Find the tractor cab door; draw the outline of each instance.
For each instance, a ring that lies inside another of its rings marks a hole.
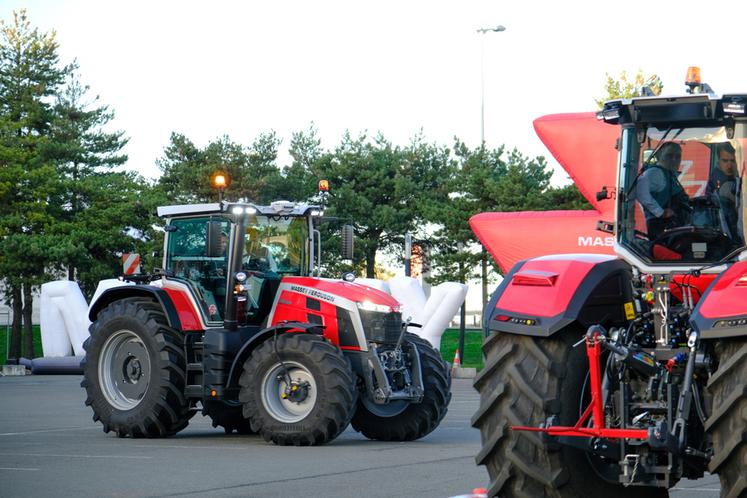
[[[262,325],[272,309],[281,280],[285,276],[300,276],[306,274],[309,264],[310,241],[309,220],[303,216],[268,216],[256,214],[249,217],[245,237],[242,259],[241,269],[247,276],[244,286],[246,290],[246,323],[250,325]]]
[[[188,218],[172,219],[166,229],[167,233],[166,259],[165,267],[168,278],[186,284],[197,303],[207,323],[223,321],[228,287],[229,247],[231,224],[228,219],[218,216],[201,216]]]

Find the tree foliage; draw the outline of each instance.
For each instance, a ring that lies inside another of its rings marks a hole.
[[[514,150],[507,153],[503,147],[491,150],[483,147],[471,149],[457,139],[454,149],[457,170],[448,185],[449,195],[434,205],[430,213],[430,218],[438,227],[433,236],[431,246],[431,257],[434,274],[431,279],[433,283],[451,280],[463,282],[483,278],[481,267],[483,263],[492,265],[493,272],[498,270],[494,263],[485,252],[479,249],[478,242],[469,225],[469,218],[478,213],[489,211],[510,211],[547,209],[548,204],[545,200],[551,174],[547,169],[545,160],[541,157],[531,159]]]
[[[128,159],[120,151],[126,142],[123,131],[109,132],[103,130],[114,117],[108,107],[97,103],[98,97],[88,98],[88,88],[79,81],[76,64],[61,65],[54,32],[42,33],[32,27],[25,11],[14,12],[11,22],[0,21],[0,255],[0,276],[13,311],[10,356],[33,355],[31,316],[34,290],[44,282],[62,276],[61,270],[66,269],[70,278],[78,277],[84,291],[91,293],[100,279],[113,276],[122,252],[136,250],[149,243],[152,220],[149,204],[151,186],[134,174],[113,171]],[[20,347],[21,325],[24,329],[23,352]]]
[[[159,185],[172,203],[216,202],[218,195],[210,180],[217,171],[228,175],[229,183],[224,192],[225,198],[231,200],[241,199],[261,204],[276,200],[273,186],[278,184],[277,179],[280,174],[276,162],[280,142],[274,132],[260,134],[249,148],[233,141],[225,135],[209,143],[206,147],[201,149],[183,134],[173,133],[163,155],[157,162],[162,174],[159,180]]]
[[[606,81],[604,87],[605,95],[595,101],[600,110],[606,101],[616,99],[637,97],[643,95],[644,87],[648,88],[653,95],[660,95],[663,88],[663,84],[660,78],[655,74],[645,75],[642,70],[638,70],[638,72],[631,78],[626,71],[622,71],[618,78],[614,78],[608,73],[606,73]]]
[[[414,230],[417,222],[422,216],[423,206],[438,192],[433,188],[438,169],[438,156],[431,147],[416,139],[407,149],[395,146],[380,133],[371,140],[365,134],[354,138],[346,132],[340,145],[331,153],[323,155],[316,163],[312,171],[316,177],[328,179],[333,187],[328,199],[328,214],[352,221],[355,227],[357,242],[365,260],[366,275],[372,279],[375,274],[377,252],[396,243],[401,243],[403,234]]]
[[[9,355],[19,357],[21,353],[21,317],[26,318],[24,348],[27,354],[34,354],[31,339],[31,311],[30,302],[23,308],[23,296],[30,296],[32,287],[40,284],[45,278],[45,270],[51,262],[46,248],[51,241],[47,229],[53,222],[51,197],[60,190],[59,179],[53,163],[43,154],[48,142],[54,110],[50,101],[62,85],[69,68],[60,66],[54,33],[41,33],[32,27],[24,10],[14,13],[11,22],[0,21],[0,172],[0,246],[0,274],[10,297],[13,310],[13,323]]]

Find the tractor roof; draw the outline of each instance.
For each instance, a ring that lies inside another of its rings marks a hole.
[[[597,113],[597,118],[609,124],[656,126],[684,125],[693,126],[715,126],[736,118],[746,118],[745,107],[747,100],[747,94],[736,94],[720,96],[702,93],[693,95],[641,97],[612,100],[605,103],[603,109]]]
[[[289,201],[280,200],[272,202],[269,206],[258,205],[253,203],[231,202],[179,205],[163,206],[157,208],[158,217],[171,217],[190,216],[204,214],[217,214],[222,213],[241,214],[245,213],[272,216],[304,216],[309,213],[313,215],[320,215],[322,208],[319,206],[302,203],[296,203]]]

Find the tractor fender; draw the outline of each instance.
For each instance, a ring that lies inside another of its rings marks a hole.
[[[493,294],[486,311],[484,325],[486,334],[495,331],[542,337],[548,337],[576,321],[585,328],[593,324],[602,324],[606,326],[623,326],[632,316],[633,312],[630,265],[614,256],[591,254],[565,254],[539,257],[521,261],[514,266]]]
[[[700,339],[709,339],[742,336],[747,335],[747,261],[741,261],[733,264],[724,272],[717,276],[704,292],[693,312],[690,319],[691,326],[700,333]]]
[[[182,330],[181,322],[176,308],[170,296],[164,289],[149,285],[129,285],[116,287],[105,290],[91,306],[89,310],[89,319],[91,322],[95,321],[100,311],[113,302],[119,300],[131,298],[144,297],[156,301],[162,308],[168,322],[169,326],[177,330]]]
[[[238,381],[241,374],[244,363],[255,349],[264,342],[276,334],[293,333],[306,333],[320,335],[323,333],[323,329],[318,324],[295,322],[284,322],[261,330],[249,338],[241,347],[235,357],[231,366],[226,384],[226,388],[238,387]]]

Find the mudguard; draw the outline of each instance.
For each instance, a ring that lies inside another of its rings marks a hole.
[[[323,335],[323,329],[317,324],[312,323],[290,322],[286,322],[260,330],[253,334],[243,342],[243,344],[234,357],[225,383],[227,387],[232,388],[238,387],[238,381],[242,371],[244,363],[258,346],[275,335],[287,333],[307,333],[319,335]]]
[[[89,310],[89,320],[93,322],[101,310],[113,302],[118,300],[136,297],[145,297],[156,300],[161,306],[166,316],[169,326],[177,330],[182,330],[182,322],[172,299],[166,290],[149,285],[129,285],[116,287],[105,290],[91,306]]]
[[[578,322],[585,328],[593,324],[602,324],[606,326],[622,326],[627,322],[625,306],[628,302],[628,317],[633,313],[630,266],[624,261],[613,256],[588,254],[566,254],[540,257],[518,262],[507,275],[492,296],[484,324],[486,332],[497,331],[525,335],[548,337],[574,322]]]
[[[706,290],[692,313],[690,322],[692,327],[699,332],[701,339],[708,339],[741,336],[747,335],[747,261],[735,263],[717,277]]]

